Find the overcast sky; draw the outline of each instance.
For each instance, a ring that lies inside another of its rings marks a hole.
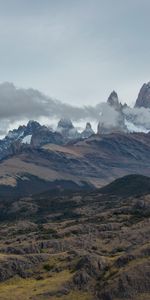
[[[32,0],[0,0],[0,82],[7,81],[12,82],[19,87],[32,87],[40,90],[50,96],[71,104],[80,105],[84,105],[95,104],[106,100],[111,91],[115,89],[118,93],[121,100],[131,104],[135,101],[140,88],[143,83],[150,80],[150,40],[149,36],[150,24],[150,0]]]

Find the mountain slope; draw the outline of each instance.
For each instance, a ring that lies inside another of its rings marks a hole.
[[[121,179],[120,178],[111,183],[105,187],[101,189],[102,193],[103,193],[121,196],[123,197],[132,196],[138,195],[139,196],[147,194],[150,194],[150,178],[145,176],[139,175],[128,175]]]
[[[86,192],[65,192],[58,195],[54,194],[50,191],[37,195],[15,199],[10,204],[9,199],[0,200],[1,212],[1,220],[0,233],[1,237],[0,246],[0,297],[5,300],[28,299],[41,300],[45,299],[64,300],[76,299],[87,300],[104,300],[108,299],[117,300],[125,299],[142,300],[148,300],[150,295],[150,280],[149,273],[150,263],[149,259],[150,251],[149,237],[150,233],[149,219],[150,213],[150,195],[147,189],[147,183],[150,179],[142,176],[128,176],[128,186],[134,186],[135,181],[146,187],[141,197],[138,191],[133,194],[132,190],[126,197],[117,192],[117,187],[124,186],[127,178],[120,178],[115,186],[116,193],[110,194],[108,186],[103,194],[103,189]]]
[[[55,188],[58,186],[58,182],[62,182],[61,187],[66,186],[65,182],[69,181],[81,188],[85,185],[100,187],[110,182],[119,177],[130,174],[137,174],[150,175],[150,134],[125,134],[117,133],[113,134],[100,136],[101,135],[95,135],[85,140],[63,145],[49,144],[45,145],[40,148],[34,148],[30,146],[15,149],[14,155],[0,163],[0,183],[1,189],[5,186],[6,192],[10,185],[12,187],[12,193],[18,189],[18,180],[23,181],[24,189],[28,186],[28,181],[23,178],[36,178],[42,182],[45,182],[45,189],[52,187]],[[36,192],[36,188],[30,189],[31,194]]]

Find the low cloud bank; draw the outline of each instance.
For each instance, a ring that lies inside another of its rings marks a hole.
[[[11,83],[5,83],[0,84],[0,134],[1,136],[6,134],[8,130],[13,128],[17,124],[22,124],[28,120],[33,119],[38,121],[43,120],[42,123],[45,119],[47,125],[50,125],[61,118],[68,118],[72,120],[77,126],[84,123],[88,121],[95,124],[99,122],[103,123],[107,127],[116,127],[120,125],[120,119],[122,123],[123,121],[122,114],[116,110],[107,103],[101,103],[95,106],[96,107],[90,106],[78,107],[64,103],[46,96],[37,90],[31,89],[25,89],[17,88]],[[150,130],[150,109],[140,108],[132,108],[128,107],[123,109],[123,113],[127,121],[134,124],[136,128],[140,127],[144,130]]]

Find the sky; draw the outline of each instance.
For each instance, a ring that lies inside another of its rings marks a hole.
[[[150,49],[150,41],[149,36],[150,20],[149,16],[150,6],[150,0],[47,0],[0,0],[0,82],[12,82],[18,87],[27,88],[32,87],[53,98],[58,99],[71,105],[81,106],[88,105],[95,105],[100,102],[106,101],[111,91],[116,90],[121,101],[133,105],[137,97],[139,90],[144,82],[150,81],[150,61],[149,57]]]

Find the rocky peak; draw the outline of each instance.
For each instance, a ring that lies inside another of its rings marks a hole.
[[[70,119],[66,119],[64,118],[62,119],[58,122],[58,123],[56,131],[56,132],[60,133],[64,138],[66,142],[67,141],[71,139],[75,139],[79,138],[79,134],[75,127],[73,125]]]
[[[138,95],[138,97],[135,104],[135,107],[139,107],[150,108],[150,82],[146,83],[142,86],[142,87]]]
[[[19,126],[18,129],[10,130],[7,135],[6,134],[5,140],[16,140],[23,136],[24,134],[24,130],[25,132],[26,127],[24,124],[23,126]]]
[[[121,103],[120,105],[118,95],[114,90],[110,95],[107,101],[107,102],[110,106],[114,107],[115,110],[120,110],[121,108]]]
[[[57,129],[58,128],[69,129],[73,129],[74,127],[70,119],[62,118],[58,123]]]
[[[87,138],[94,134],[94,132],[92,128],[91,123],[87,122],[86,125],[85,129],[84,130],[81,134],[82,139],[83,138]]]
[[[91,130],[92,128],[91,123],[89,122],[86,123],[86,128],[85,129],[87,130]]]
[[[31,120],[28,122],[26,129],[27,127],[27,130],[31,130],[32,131],[39,129],[41,126],[37,121]]]

